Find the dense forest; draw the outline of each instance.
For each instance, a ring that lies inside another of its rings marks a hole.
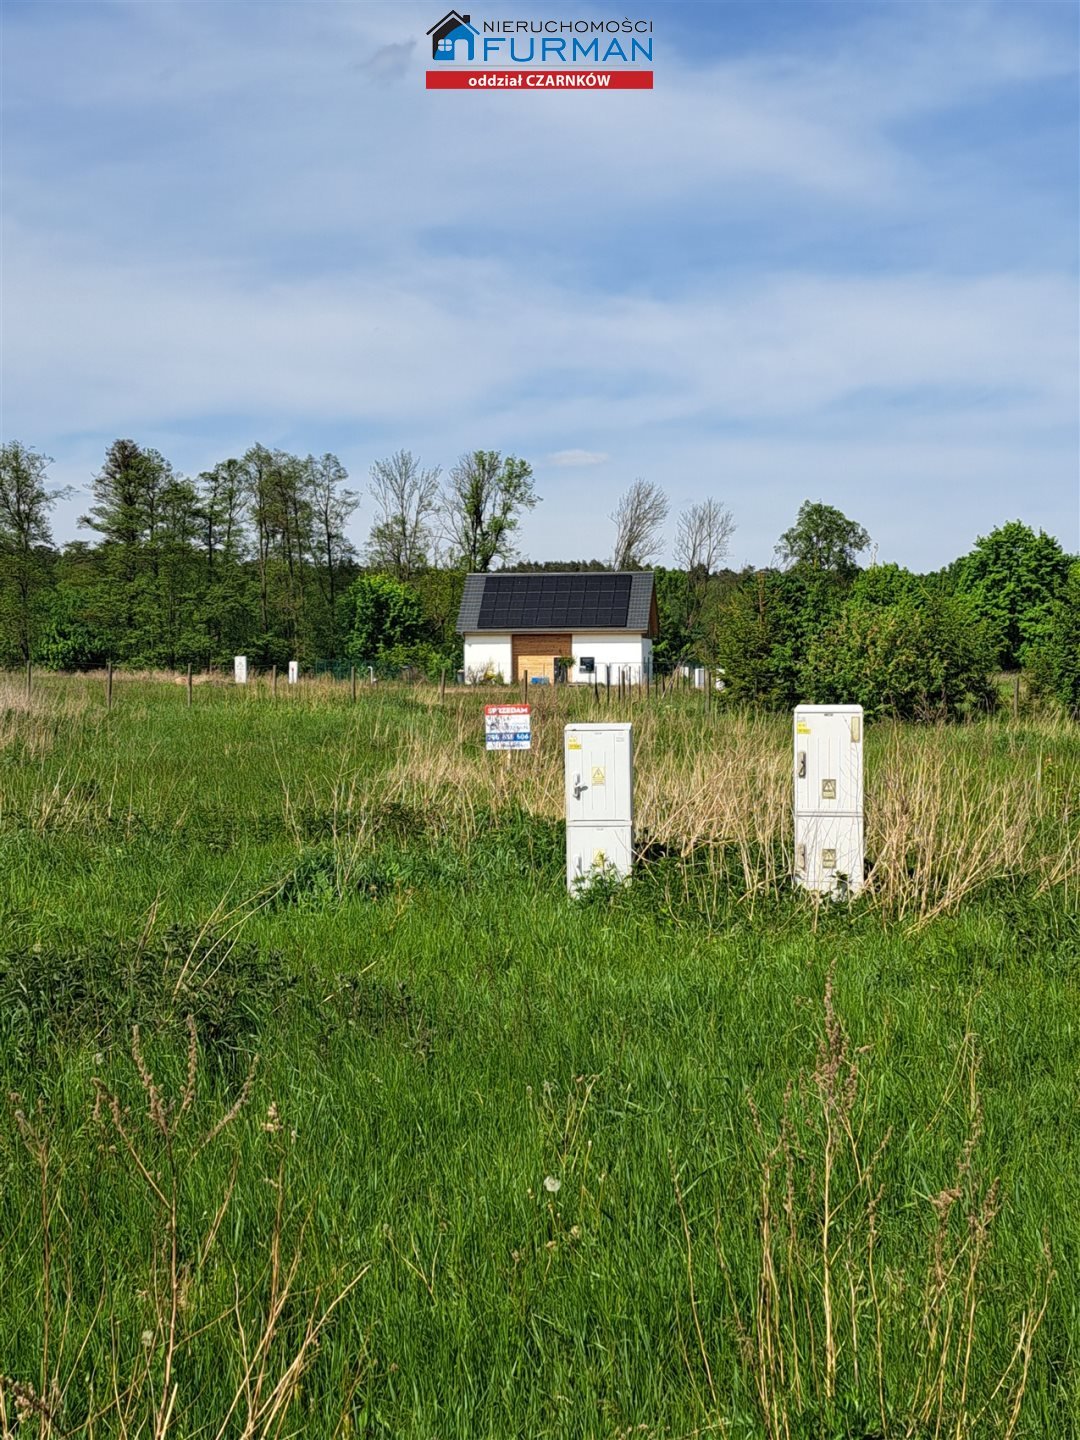
[[[60,492],[49,484],[49,458],[15,440],[0,446],[0,666],[34,665],[68,671],[117,664],[142,669],[221,666],[242,651],[259,668],[297,659],[308,668],[372,665],[382,676],[454,674],[462,653],[454,628],[464,573],[502,568],[656,568],[661,618],[654,663],[662,674],[689,662],[722,670],[727,701],[780,709],[801,700],[862,702],[870,712],[929,719],[955,717],[994,707],[1000,671],[1024,672],[1027,698],[1080,711],[1080,563],[1053,538],[1016,521],[1004,522],[940,572],[920,576],[893,564],[865,563],[877,551],[863,527],[826,503],[806,501],[778,541],[772,564],[737,571],[725,566],[736,519],[720,501],[708,498],[678,516],[672,568],[656,566],[669,516],[667,498],[657,485],[637,479],[612,513],[612,552],[608,560],[530,562],[518,552],[519,520],[539,501],[528,462],[490,450],[468,453],[445,475],[403,450],[374,464],[366,488],[371,527],[362,550],[348,536],[361,498],[337,456],[302,457],[256,445],[192,479],[178,475],[162,454],[123,438],[111,444],[91,485],[93,502],[81,522],[89,537],[56,547],[50,517]]]

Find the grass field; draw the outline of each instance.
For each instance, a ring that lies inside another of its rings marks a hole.
[[[561,825],[561,724],[599,716],[593,697],[553,690],[538,698],[535,751],[505,759],[483,753],[479,693],[338,687],[196,686],[118,676],[110,713],[100,678],[44,677],[28,702],[15,678],[0,687],[0,920],[0,1139],[0,1434],[16,1436],[634,1437],[1067,1437],[1080,1433],[1080,731],[1061,722],[1015,720],[938,730],[875,726],[867,731],[868,893],[852,906],[815,905],[789,892],[789,721],[704,712],[700,695],[614,702],[602,714],[634,720],[642,865],[633,886],[567,900]]]

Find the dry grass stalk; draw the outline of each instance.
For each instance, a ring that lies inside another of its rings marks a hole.
[[[131,1055],[145,1107],[141,1117],[122,1104],[118,1095],[96,1079],[93,1121],[108,1127],[155,1207],[156,1255],[149,1290],[156,1314],[153,1329],[144,1333],[140,1359],[127,1377],[122,1376],[116,1346],[107,1395],[90,1412],[79,1433],[93,1434],[97,1425],[109,1422],[120,1437],[149,1435],[160,1440],[173,1432],[184,1409],[176,1368],[181,1351],[198,1335],[234,1322],[243,1362],[231,1403],[212,1423],[224,1437],[239,1412],[241,1434],[251,1440],[279,1435],[324,1331],[337,1310],[369,1268],[365,1265],[326,1303],[317,1289],[311,1298],[298,1342],[283,1351],[280,1342],[283,1317],[296,1298],[307,1220],[301,1224],[291,1253],[286,1255],[288,1138],[276,1106],[271,1105],[262,1128],[277,1148],[275,1211],[269,1238],[269,1297],[254,1329],[243,1311],[253,1298],[236,1295],[233,1306],[190,1335],[183,1334],[183,1314],[190,1304],[190,1292],[225,1220],[238,1175],[241,1157],[236,1157],[223,1195],[202,1238],[181,1247],[179,1197],[186,1168],[236,1122],[251,1098],[254,1063],[231,1105],[214,1124],[201,1129],[193,1124],[198,1089],[199,1051],[195,1023],[190,1017],[183,1080],[177,1093],[169,1098],[151,1068],[137,1027],[132,1035]],[[83,1336],[60,1371],[68,1341],[66,1328],[53,1344],[52,1275],[55,1242],[50,1218],[58,1201],[53,1173],[55,1167],[44,1117],[29,1117],[20,1097],[13,1095],[10,1102],[18,1134],[38,1169],[41,1195],[44,1293],[41,1365],[35,1382],[0,1374],[0,1440],[33,1433],[43,1440],[61,1435],[66,1398],[90,1335]],[[154,1379],[155,1359],[160,1361],[160,1379]],[[183,1252],[198,1257],[185,1263]]]
[[[982,1129],[974,1045],[962,1048],[968,1091],[968,1134],[959,1154],[952,1183],[935,1196],[926,1275],[921,1291],[894,1285],[886,1302],[878,1282],[879,1216],[886,1188],[876,1177],[890,1134],[869,1151],[866,1138],[868,1094],[859,1060],[833,1007],[831,978],[825,992],[823,1034],[814,1068],[787,1085],[777,1137],[770,1141],[751,1097],[751,1112],[760,1148],[760,1179],[755,1227],[759,1267],[751,1299],[737,1284],[717,1226],[716,1250],[743,1366],[768,1440],[788,1440],[811,1417],[835,1425],[840,1396],[861,1396],[876,1409],[881,1434],[955,1440],[1015,1433],[1021,1416],[1035,1338],[1045,1316],[1053,1274],[1048,1254],[1021,1315],[1011,1355],[995,1378],[974,1364],[983,1333],[979,1316],[987,1285],[984,1275],[1001,1194],[997,1182],[982,1182],[974,1162]],[[908,1393],[898,1393],[895,1376],[911,1370]],[[691,1289],[691,1312],[701,1345],[695,1293]],[[673,1170],[680,1216],[686,1214]]]

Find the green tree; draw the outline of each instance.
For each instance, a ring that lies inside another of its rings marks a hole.
[[[686,579],[684,571],[658,567],[653,571],[658,615],[658,636],[653,644],[652,663],[657,674],[669,674],[680,664],[690,659],[700,659],[695,642],[696,638],[689,622]]]
[[[56,670],[76,670],[102,667],[112,655],[112,635],[95,618],[95,593],[75,580],[63,579],[43,596],[41,623],[36,646],[36,659],[44,668]]]
[[[296,456],[256,444],[243,457],[246,492],[254,539],[259,605],[259,631],[248,647],[260,663],[283,663],[291,658],[303,658],[310,637],[307,611],[311,559],[314,543],[314,512],[305,482],[307,473],[305,463]]]
[[[172,668],[200,657],[204,651],[204,636],[197,622],[198,605],[205,583],[203,562],[197,547],[202,521],[198,494],[194,485],[185,480],[173,479],[161,491],[155,547],[155,581],[152,596],[152,612],[144,629],[153,639],[142,648],[155,663]]]
[[[1071,560],[1056,539],[1017,520],[1006,523],[977,540],[974,549],[950,568],[959,591],[971,597],[978,614],[987,622],[995,648],[998,665],[1013,669],[1026,663],[1031,649],[1048,636],[1055,604],[1066,591]]]
[[[99,623],[109,635],[109,652],[117,658],[153,660],[143,651],[154,635],[153,598],[159,563],[158,544],[162,493],[174,479],[170,465],[156,450],[143,449],[130,439],[118,439],[108,449],[101,472],[93,480],[95,503],[79,523],[97,531],[102,536],[96,556],[97,590],[95,607]]]
[[[199,659],[222,664],[230,655],[247,650],[251,636],[258,632],[257,600],[248,559],[250,533],[246,506],[248,473],[242,460],[230,457],[199,476],[200,543],[205,575],[197,608],[197,621],[202,649]]]
[[[784,563],[847,576],[853,574],[857,566],[857,556],[870,545],[870,537],[862,526],[844,516],[840,510],[820,502],[805,501],[800,507],[795,524],[780,537],[776,552]]]
[[[803,699],[799,685],[800,667],[814,624],[826,622],[822,607],[836,596],[835,586],[811,585],[807,576],[797,571],[782,572],[771,570],[747,571],[719,603],[716,633],[716,657],[725,672],[728,697],[733,701],[783,709]]]
[[[347,487],[348,471],[333,453],[326,453],[317,459],[309,455],[306,461],[306,482],[313,518],[313,552],[316,562],[322,604],[315,620],[312,637],[316,645],[326,653],[338,654],[340,637],[335,626],[344,569],[355,557],[355,549],[346,532],[348,521],[360,502],[357,493]]]
[[[360,576],[351,584],[343,598],[347,657],[356,665],[386,668],[386,658],[390,652],[415,645],[422,640],[424,616],[420,600],[414,591],[393,577],[382,575]]]
[[[488,572],[496,559],[507,561],[516,554],[514,541],[522,512],[535,506],[539,500],[534,491],[531,467],[526,461],[494,451],[477,450],[463,456],[450,473],[442,501],[443,525],[453,561],[469,572]]]
[[[1046,672],[1051,690],[1074,715],[1080,715],[1080,561],[1076,561],[1070,568],[1064,591],[1054,603],[1045,632],[1036,652],[1040,663],[1040,669]]]
[[[882,607],[917,598],[925,588],[917,576],[910,571],[893,563],[872,566],[859,572],[852,582],[850,592],[851,602],[861,607]]]
[[[8,639],[0,648],[0,664],[5,660],[25,662],[33,657],[41,594],[48,584],[52,542],[50,515],[59,493],[47,490],[46,473],[51,459],[14,440],[0,446],[0,634]]]
[[[885,715],[914,720],[954,719],[994,705],[994,691],[990,678],[994,651],[988,634],[969,599],[929,590],[904,589],[893,602],[853,591],[836,623],[823,631],[811,645],[801,672],[801,690],[811,703],[861,703],[868,716]]]
[[[461,667],[462,643],[455,630],[464,586],[464,577],[461,571],[442,569],[427,569],[413,581],[412,587],[420,599],[423,611],[425,633],[432,646],[443,656],[441,664],[451,672]]]

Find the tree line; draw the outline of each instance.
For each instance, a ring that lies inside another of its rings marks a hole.
[[[461,651],[454,629],[464,574],[499,569],[636,569],[654,566],[662,551],[670,507],[662,487],[641,478],[629,486],[612,513],[613,549],[606,559],[532,563],[518,554],[520,520],[539,502],[529,462],[497,451],[469,451],[445,474],[403,449],[373,464],[366,488],[373,519],[363,548],[348,537],[361,498],[336,455],[302,457],[259,445],[191,479],[178,475],[161,453],[123,438],[112,443],[91,485],[92,503],[79,523],[94,536],[56,547],[51,532],[51,511],[62,493],[48,484],[49,458],[15,440],[0,447],[0,664],[76,669],[113,663],[142,668],[220,665],[245,652],[257,667],[299,661],[370,665],[385,674],[437,674],[459,668]],[[1080,709],[1080,564],[1053,538],[1015,521],[1003,524],[942,570],[929,575],[864,561],[872,541],[863,527],[826,503],[807,501],[778,541],[772,564],[735,571],[726,564],[736,521],[721,500],[708,497],[676,517],[673,566],[656,570],[661,629],[653,660],[662,672],[690,663],[721,671],[727,700],[776,709],[804,701],[859,701],[871,712],[918,718],[953,717],[994,705],[996,671],[1024,670],[1028,692]]]

